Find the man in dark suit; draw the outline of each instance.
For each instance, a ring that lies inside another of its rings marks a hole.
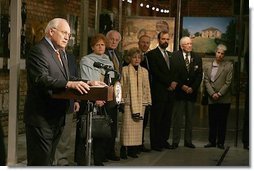
[[[158,43],[159,43],[158,47],[148,52],[147,54],[150,70],[152,77],[151,90],[152,100],[152,104],[150,120],[150,132],[151,150],[162,151],[163,148],[170,149],[171,147],[168,142],[170,130],[171,117],[173,101],[173,91],[175,88],[177,83],[173,81],[174,76],[171,70],[170,56],[170,52],[166,51],[170,39],[170,35],[167,31],[163,31],[158,34]]]
[[[150,70],[149,65],[146,53],[148,53],[149,47],[150,47],[151,39],[148,35],[143,35],[139,37],[138,45],[140,50],[141,50],[143,57],[144,57],[142,63],[141,61],[140,65],[148,70],[148,73]],[[149,106],[146,106],[144,115],[143,126],[142,144],[139,150],[142,152],[150,152],[150,149],[146,148],[144,144],[144,136],[145,130],[147,126],[149,118],[149,115],[151,108],[150,104]],[[151,75],[149,72],[149,80],[151,86]]]
[[[114,68],[118,73],[121,73],[123,62],[122,55],[117,49],[118,45],[121,40],[121,35],[118,31],[114,30],[110,30],[106,35],[107,41],[108,39],[108,44],[105,54],[109,56],[110,60],[113,62]],[[117,105],[112,103],[113,102],[108,102],[106,105],[106,107],[107,111],[111,118],[112,118],[113,122],[111,126],[112,135],[111,139],[109,139],[107,143],[106,158],[114,161],[118,161],[121,159],[120,158],[117,154],[116,156],[115,147],[115,141],[117,134],[117,119],[118,109],[117,111],[118,106]],[[114,83],[117,79],[116,77],[116,79],[111,82]]]
[[[70,147],[72,146],[71,141],[72,135],[71,137],[73,125],[73,117],[76,112],[78,112],[80,107],[79,102],[75,101],[74,99],[70,99],[70,104],[68,109],[66,113],[65,124],[62,134],[56,149],[55,158],[54,164],[58,166],[67,166],[71,163],[69,163],[69,159],[71,151],[72,148]],[[70,75],[75,76],[73,77],[78,77],[79,75],[77,67],[76,59],[74,55],[70,52],[63,50],[65,58],[67,59],[68,63],[69,71]]]
[[[59,18],[55,18],[49,22],[45,30],[45,37],[30,50],[26,63],[27,71],[27,82],[28,86],[27,95],[24,112],[24,119],[26,131],[27,155],[27,165],[32,166],[47,166],[52,165],[54,159],[55,151],[65,123],[65,117],[66,111],[69,105],[69,100],[54,99],[50,96],[54,93],[60,92],[66,89],[74,89],[78,91],[82,94],[87,93],[89,89],[89,85],[96,85],[98,82],[87,81],[87,84],[83,81],[79,81],[79,79],[70,75],[67,62],[63,57],[61,49],[65,48],[68,42],[70,35],[70,28],[68,23],[65,19]]]
[[[175,74],[176,81],[178,82],[175,92],[175,100],[172,119],[173,131],[173,145],[172,143],[173,148],[177,148],[180,141],[181,133],[181,128],[184,115],[185,117],[185,121],[184,146],[190,148],[195,148],[195,146],[192,142],[192,126],[193,114],[195,114],[195,104],[200,84],[202,80],[203,71],[202,68],[202,60],[196,53],[192,52],[192,42],[191,38],[187,37],[183,37],[180,41],[181,50],[172,53],[172,69]]]

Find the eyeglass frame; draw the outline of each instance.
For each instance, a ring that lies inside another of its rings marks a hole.
[[[72,34],[65,31],[60,30],[55,27],[52,27],[52,29],[55,29],[60,32],[65,36],[68,36],[69,38],[73,35]]]

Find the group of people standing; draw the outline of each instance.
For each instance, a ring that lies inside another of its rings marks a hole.
[[[106,73],[104,69],[94,67],[94,61],[113,67],[121,76],[120,80],[122,87],[122,102],[120,106],[114,103],[99,100],[94,103],[96,111],[106,110],[113,122],[111,126],[111,138],[93,138],[93,152],[94,166],[104,166],[103,162],[110,160],[118,161],[129,157],[136,158],[140,152],[150,152],[149,148],[144,146],[144,131],[150,119],[150,140],[151,150],[160,151],[164,149],[177,149],[180,143],[183,118],[185,118],[184,147],[195,148],[192,139],[192,124],[199,87],[203,77],[202,59],[192,51],[192,39],[188,37],[181,38],[180,43],[181,49],[172,53],[166,50],[169,44],[170,36],[167,31],[158,32],[158,47],[149,51],[151,38],[147,35],[139,36],[138,48],[130,48],[124,56],[117,49],[118,45],[122,38],[120,33],[115,30],[109,31],[105,36],[99,33],[92,37],[91,42],[92,53],[80,58],[80,74],[76,73],[75,64],[65,59],[65,51],[70,35],[70,27],[65,19],[55,18],[49,22],[45,30],[45,37],[31,49],[27,61],[27,76],[28,88],[25,109],[25,115],[27,151],[27,165],[54,165],[56,147],[62,144],[61,135],[66,128],[68,113],[77,112],[77,125],[75,147],[75,160],[78,165],[85,165],[85,138],[80,136],[81,117],[87,108],[87,103],[67,100],[52,99],[51,94],[74,88],[81,93],[88,93],[91,85],[98,85],[107,86],[105,83]],[[223,61],[225,45],[218,45],[216,52],[216,57],[212,65],[205,69],[205,83],[209,97],[209,144],[204,147],[215,147],[224,148],[226,121],[230,106],[229,89],[232,77],[232,64]],[[116,140],[118,129],[118,111],[122,114],[122,122],[120,130],[120,154],[116,154]],[[115,72],[109,72],[109,77],[116,81]],[[68,165],[68,161],[62,162],[56,161],[56,165]],[[169,143],[170,130],[172,126],[172,144]]]

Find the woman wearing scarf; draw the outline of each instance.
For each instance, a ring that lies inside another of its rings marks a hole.
[[[122,118],[122,123],[120,139],[121,146],[120,157],[123,159],[127,159],[127,155],[133,158],[137,158],[138,148],[142,143],[143,119],[145,106],[151,105],[150,85],[149,84],[148,71],[144,68],[139,65],[142,59],[141,52],[138,48],[131,48],[127,53],[127,60],[128,66],[123,67],[122,72],[121,82],[122,88],[122,95],[124,106],[124,110]]]
[[[85,80],[87,79],[92,80],[97,80],[104,81],[105,74],[107,74],[105,70],[102,68],[98,68],[94,67],[94,62],[98,62],[102,64],[110,66],[113,68],[113,64],[110,60],[108,56],[104,54],[105,52],[107,41],[106,37],[102,34],[96,34],[91,40],[91,47],[93,51],[92,53],[87,55],[83,57],[82,58],[80,62],[80,70],[81,78]],[[103,161],[105,161],[105,151],[106,147],[105,143],[106,139],[104,138],[93,138],[93,147],[94,165],[97,166],[104,166]],[[85,140],[79,137],[78,128],[77,130],[76,137],[76,141],[75,158],[77,162],[78,165],[84,165],[85,163],[85,156],[84,158],[85,151],[84,146]],[[104,107],[105,101],[99,101],[99,100],[95,102],[96,107],[95,110],[99,112],[100,108]],[[114,77],[114,73],[112,72],[108,72],[110,78]],[[80,116],[82,113],[84,112],[80,112]]]

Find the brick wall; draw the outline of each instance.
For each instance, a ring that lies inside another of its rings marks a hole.
[[[66,18],[68,14],[74,16],[78,16],[77,41],[78,44],[80,40],[79,28],[80,30],[80,14],[81,0],[35,0],[26,0],[27,17],[26,22],[26,38],[28,43],[32,44],[39,40],[44,34],[44,29],[48,21],[55,17],[61,17]],[[234,4],[235,0],[212,0],[182,0],[182,16],[209,17],[212,16],[234,16]],[[9,79],[9,75],[7,71],[0,70],[0,120],[4,128],[5,135],[7,135],[8,125],[8,117]],[[19,112],[18,116],[19,120],[19,131],[20,133],[24,131],[23,118],[23,114],[24,104],[26,93],[26,75],[25,71],[21,71],[20,80]],[[119,11],[118,10],[118,0],[102,0],[102,9],[106,9],[114,13],[114,29],[118,28]],[[95,22],[95,0],[89,0],[89,19],[88,23],[90,28],[94,28]],[[155,13],[151,11],[150,12],[143,8],[140,11],[140,16],[148,16],[167,17],[168,14]],[[9,0],[1,0],[1,10],[2,14],[8,14]],[[170,16],[175,18],[176,14],[176,1],[172,0],[170,3]],[[123,5],[123,18],[125,15],[126,1]],[[136,7],[137,6],[133,5],[132,10],[134,11],[133,14],[135,14]],[[168,3],[160,1],[161,5]],[[157,0],[152,1],[157,3]]]

